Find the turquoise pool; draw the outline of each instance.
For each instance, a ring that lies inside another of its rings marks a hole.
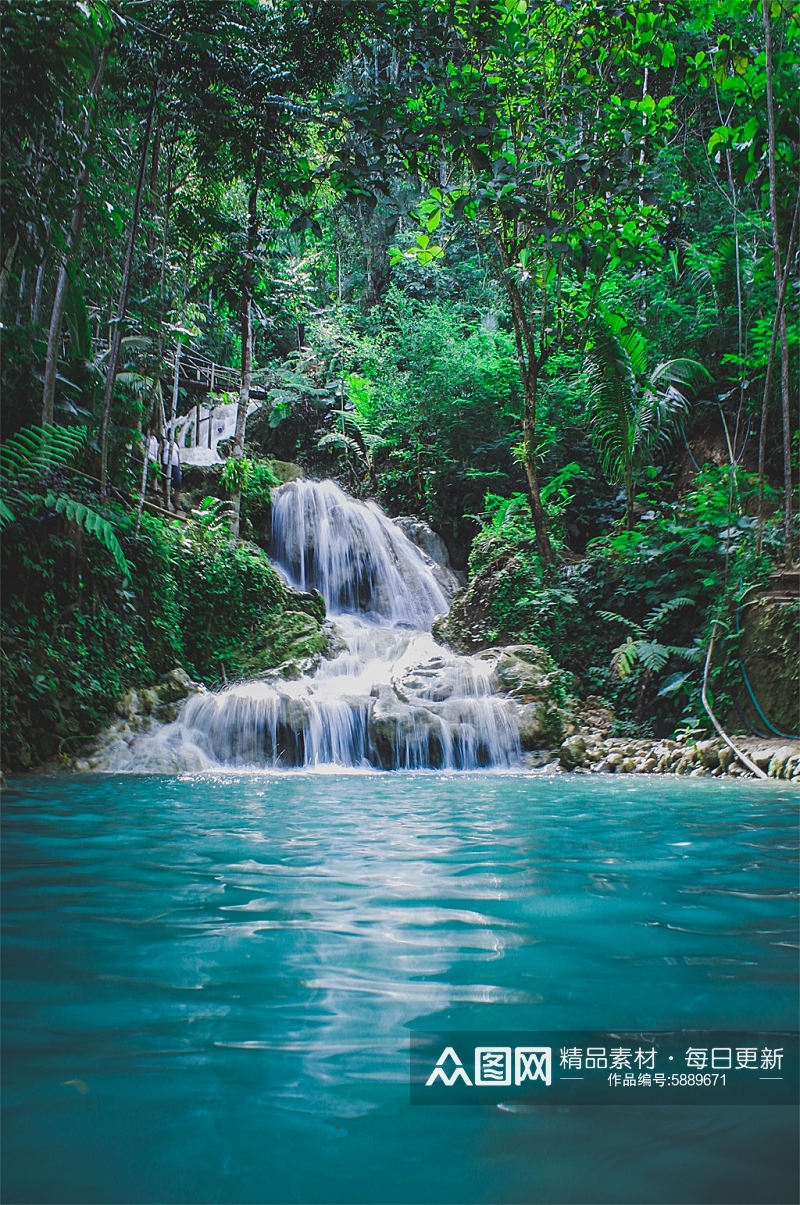
[[[796,1110],[784,1106],[426,1107],[409,1104],[408,1039],[410,1028],[492,1030],[623,1028],[785,1030],[797,1026],[797,792],[775,783],[495,774],[242,774],[196,777],[17,778],[4,794],[3,1200],[7,1202],[553,1202],[788,1202],[797,1199]]]

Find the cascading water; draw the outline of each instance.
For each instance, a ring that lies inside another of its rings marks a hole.
[[[479,658],[458,657],[434,642],[429,630],[435,617],[448,609],[450,593],[437,577],[437,566],[373,503],[353,500],[332,482],[296,481],[274,491],[271,558],[296,589],[321,591],[339,640],[339,651],[301,679],[248,682],[188,699],[180,719],[156,739],[170,748],[172,760],[191,768],[220,766],[426,768],[466,769],[517,764],[520,752],[516,705],[492,694],[492,666]],[[149,751],[142,748],[140,769],[159,768],[151,737]]]
[[[360,502],[349,497],[333,482],[294,481],[278,489],[273,498],[271,556],[300,591],[315,588],[323,595],[329,615],[364,613],[376,623],[428,630],[434,618],[447,609],[450,600],[435,579],[430,562],[373,502]]]

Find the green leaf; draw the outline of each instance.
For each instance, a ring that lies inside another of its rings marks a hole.
[[[686,672],[672,674],[657,693],[658,697],[668,697],[676,693],[685,682],[691,678],[691,672]]]
[[[714,130],[708,142],[708,152],[710,156],[718,145],[727,145],[731,138],[733,130],[727,126],[723,126]]]

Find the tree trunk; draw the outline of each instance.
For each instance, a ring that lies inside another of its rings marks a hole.
[[[525,409],[523,425],[524,462],[528,485],[531,513],[535,531],[537,551],[544,566],[553,563],[554,555],[549,536],[547,518],[542,502],[536,467],[536,406],[538,387],[538,375],[529,373],[525,381]]]
[[[8,280],[19,243],[19,234],[18,232],[6,255],[0,274],[0,307],[2,307]]]
[[[172,178],[174,142],[170,142],[168,154],[167,180],[162,235],[159,299],[159,307],[156,364],[151,402],[145,439],[149,440],[156,402],[160,396],[160,375],[162,371],[164,351],[164,310],[168,235],[173,193],[173,183]],[[138,538],[140,529],[146,494],[148,466],[146,456],[140,486],[140,492],[137,511],[136,534]],[[160,404],[163,421],[163,398]]]
[[[762,400],[759,442],[758,476],[759,480],[758,507],[759,520],[757,550],[761,553],[765,516],[765,483],[764,478],[765,466],[768,405],[775,360],[775,353],[781,321],[785,319],[785,299],[795,245],[800,231],[800,189],[798,191],[783,271],[779,288],[770,347],[768,354]],[[788,560],[791,552],[788,535],[786,553]],[[791,506],[791,494],[789,494],[789,506]]]
[[[148,276],[152,280],[154,275],[151,260],[155,251],[157,234],[154,220],[156,211],[158,179],[161,146],[164,126],[164,118],[161,114],[156,124],[156,129],[154,134],[149,177],[147,205],[151,219],[147,229],[145,243],[148,256],[147,269]]]
[[[110,350],[103,401],[100,434],[101,469],[100,474],[101,492],[105,492],[108,473],[108,443],[112,400],[119,361],[122,337],[122,328],[127,309],[136,239],[141,208],[145,173],[152,131],[156,100],[161,80],[160,75],[153,83],[140,150],[138,173],[123,272],[119,301]]]
[[[182,338],[178,335],[175,357],[172,398],[170,417],[170,436],[167,446],[167,462],[165,472],[164,494],[165,498],[165,508],[168,512],[171,508],[172,490],[172,457],[175,444],[174,433],[174,428],[177,410],[181,354],[182,350]]]
[[[81,162],[76,182],[76,197],[65,247],[59,267],[50,321],[43,378],[42,425],[53,423],[54,414],[54,402],[58,360],[61,346],[64,313],[68,289],[68,262],[74,256],[81,239],[87,206],[86,187],[88,180],[88,154],[93,136],[97,106],[97,98],[106,63],[107,48],[103,48],[89,91],[89,104],[85,118],[81,151]],[[43,263],[37,281],[37,294],[43,279]],[[34,306],[37,314],[32,319],[33,324],[38,318],[38,303],[35,299]]]
[[[780,295],[783,275],[779,239],[776,173],[776,133],[772,81],[772,40],[770,18],[770,0],[762,0],[762,15],[765,37],[765,67],[768,133],[769,194],[773,252],[773,261],[776,295]],[[792,559],[791,536],[792,496],[791,455],[791,423],[789,389],[789,353],[785,309],[779,303],[777,317],[781,356],[781,404],[783,449],[784,517],[785,550],[786,564],[790,564]],[[760,476],[760,491],[763,499],[763,479],[764,465],[760,456],[759,470]],[[766,443],[763,431],[761,443]]]
[[[253,354],[252,309],[254,286],[253,257],[255,253],[258,231],[258,200],[261,172],[261,161],[259,156],[256,163],[253,185],[248,198],[247,258],[243,280],[241,324],[241,338],[242,350],[240,387],[233,447],[233,457],[238,460],[244,456],[244,441],[252,378]],[[241,513],[241,490],[236,488],[232,500],[233,510],[230,529],[231,543],[235,543],[239,536]]]
[[[626,469],[625,478],[626,503],[625,526],[627,530],[632,530],[633,526],[634,492],[633,494],[633,479],[631,469]]]

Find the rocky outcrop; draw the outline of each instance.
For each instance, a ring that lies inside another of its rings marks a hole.
[[[459,755],[453,756],[453,746],[469,748],[479,764],[488,763],[501,749],[512,765],[517,754],[550,747],[574,730],[568,703],[569,676],[557,669],[548,655],[535,645],[485,650],[475,661],[443,655],[406,669],[400,677],[374,690],[368,718],[370,740],[383,766],[411,763],[436,767],[461,761]]]
[[[536,645],[526,644],[487,649],[478,654],[478,660],[491,666],[490,688],[500,696],[504,696],[517,705],[517,719],[519,726],[520,745],[523,752],[541,749],[560,741],[574,731],[572,691],[573,676],[560,669],[546,651]]]
[[[308,672],[320,657],[329,654],[332,632],[331,627],[305,611],[287,610],[275,614],[270,624],[266,625],[258,637],[253,639],[247,654],[240,662],[240,676],[246,679],[262,678],[274,674],[280,677],[297,678]]]
[[[437,581],[448,596],[452,595],[465,584],[465,575],[457,573],[452,567],[447,547],[442,537],[431,528],[425,521],[410,516],[402,516],[395,519],[394,523],[426,556],[432,564]]]
[[[797,574],[785,586],[786,597],[758,597],[743,606],[741,612],[742,635],[738,653],[752,694],[744,683],[737,699],[738,711],[733,722],[738,722],[740,712],[759,730],[766,730],[766,722],[787,733],[800,734],[800,694],[798,690],[800,679],[800,611],[797,606]]]
[[[207,691],[203,685],[192,680],[182,667],[174,667],[157,685],[136,690],[130,689],[113,704],[117,717],[84,753],[73,761],[72,768],[79,773],[98,769],[109,770],[125,768],[135,741],[173,722],[186,699]],[[156,768],[171,769],[170,765]]]
[[[496,557],[471,575],[467,586],[454,595],[447,615],[440,617],[433,626],[433,635],[439,640],[462,653],[474,653],[491,645],[512,644],[519,639],[519,627],[511,607],[499,605],[500,600],[519,597],[521,588],[520,567],[517,557],[509,550],[502,550]]]

